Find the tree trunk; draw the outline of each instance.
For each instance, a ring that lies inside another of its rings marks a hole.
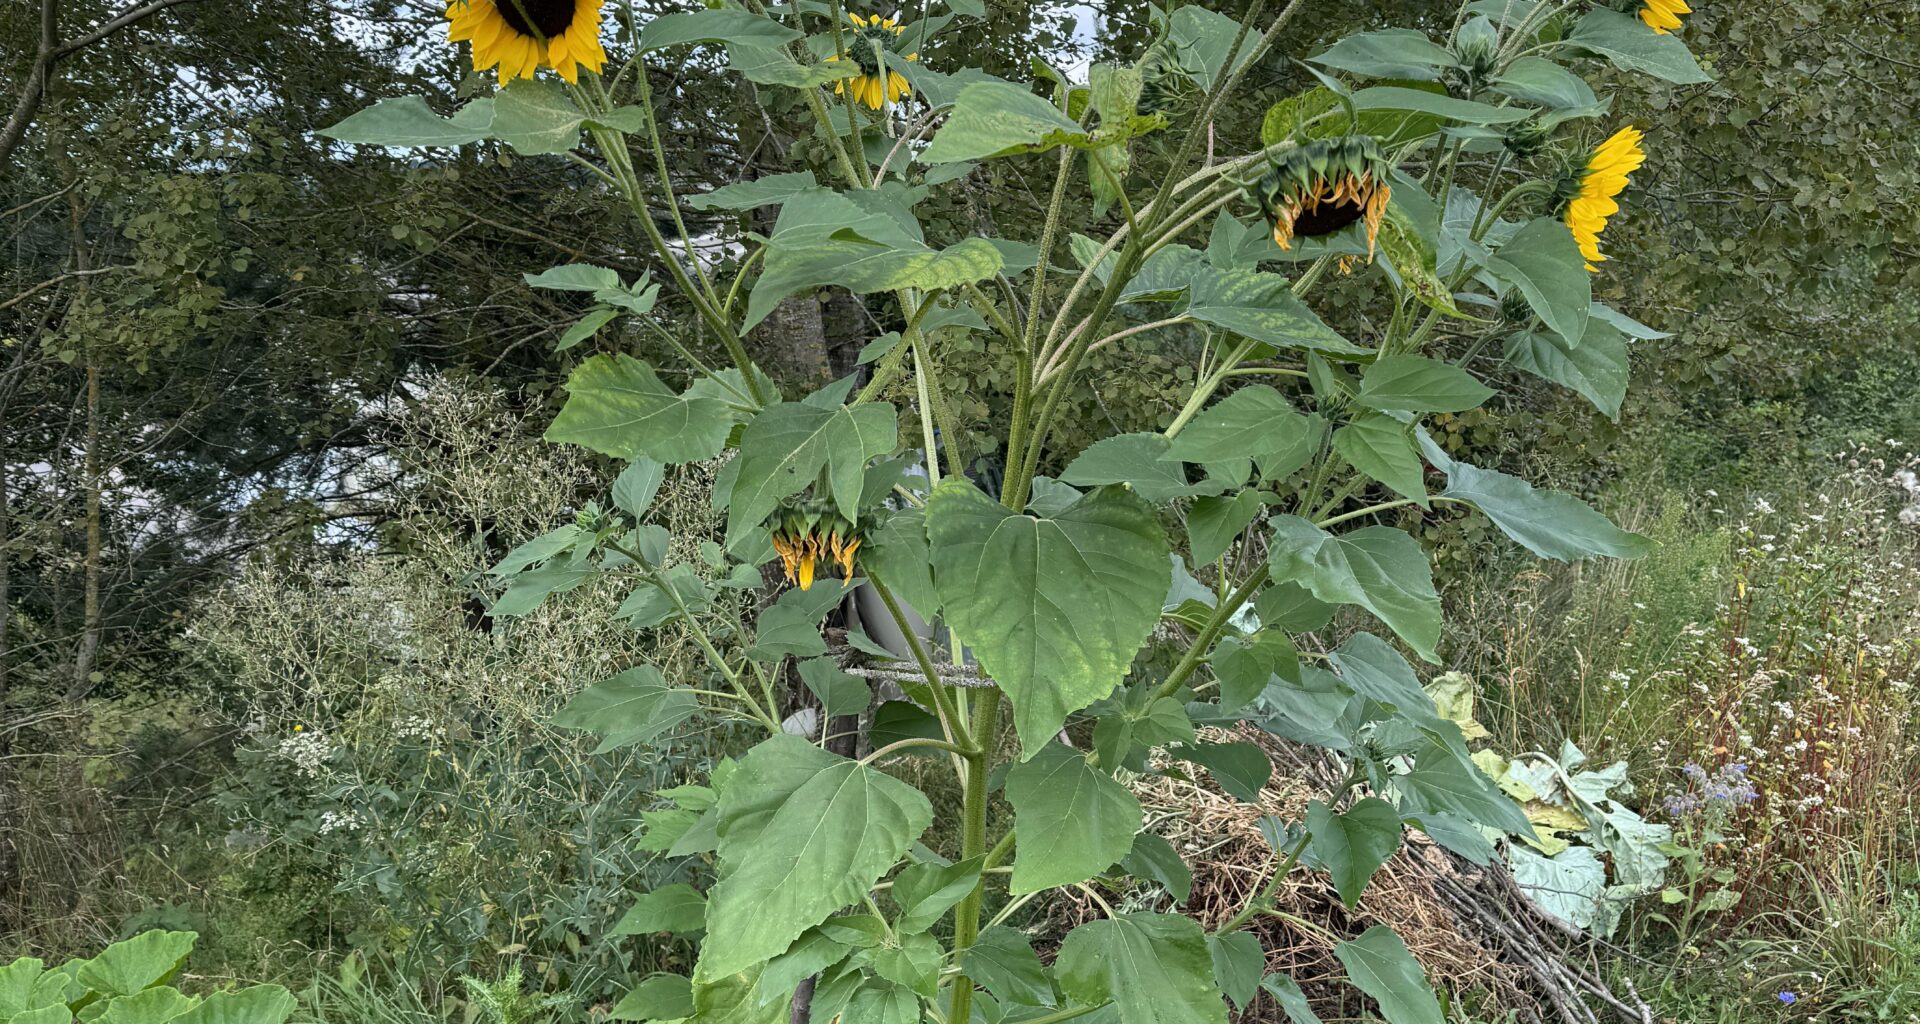
[[[73,681],[67,694],[68,700],[80,700],[94,685],[94,667],[100,642],[101,609],[100,604],[101,538],[102,513],[98,425],[99,379],[97,366],[89,362],[87,369],[87,422],[84,470],[86,501],[86,545],[84,567],[84,604],[82,633],[74,665]]]
[[[777,380],[794,382],[809,391],[832,380],[820,302],[810,293],[783,299],[754,331],[755,348],[764,369]]]
[[[6,166],[12,154],[38,110],[51,84],[54,67],[58,59],[58,0],[41,0],[40,21],[40,36],[36,55],[23,90],[4,126],[0,126],[0,167]]]
[[[6,451],[0,448],[0,933],[12,933],[24,923],[14,920],[21,890],[18,855],[14,837],[17,819],[15,783],[10,759],[12,734],[9,701],[10,626],[12,617],[10,586],[10,478]]]
[[[80,700],[93,686],[94,667],[100,641],[101,480],[99,450],[99,372],[94,356],[88,355],[86,367],[86,435],[82,483],[85,495],[86,546],[83,569],[83,623],[66,700]],[[73,309],[83,308],[88,294],[88,279],[84,273],[91,268],[84,230],[84,208],[78,190],[69,191],[70,229],[74,269],[80,272]]]

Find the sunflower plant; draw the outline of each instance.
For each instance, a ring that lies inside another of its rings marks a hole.
[[[1617,125],[1583,73],[1610,66],[1683,86],[1708,80],[1674,29],[1682,5],[1478,0],[1464,4],[1446,34],[1364,31],[1306,59],[1312,89],[1274,98],[1255,150],[1218,157],[1208,125],[1258,66],[1283,71],[1289,23],[1306,2],[1252,2],[1238,22],[1196,4],[1154,12],[1155,38],[1135,60],[1025,83],[914,59],[930,36],[986,12],[963,0],[918,19],[824,2],[769,8],[754,0],[643,20],[628,11],[614,42],[594,0],[454,0],[450,33],[507,84],[445,117],[418,98],[387,99],[328,130],[333,139],[391,146],[493,146],[574,163],[582,186],[620,197],[649,243],[660,286],[578,263],[528,275],[531,285],[589,293],[595,305],[561,340],[584,351],[547,438],[626,461],[609,499],[503,560],[498,618],[607,574],[631,582],[621,613],[640,629],[674,629],[704,652],[707,673],[687,680],[638,664],[583,691],[561,718],[615,746],[651,741],[694,720],[738,720],[766,736],[701,782],[667,791],[636,843],[693,864],[703,882],[643,894],[614,932],[699,937],[692,973],[649,977],[613,1009],[615,1019],[886,1022],[1056,1022],[1100,1013],[1126,1024],[1214,1024],[1264,990],[1298,1021],[1314,1019],[1297,984],[1267,965],[1254,930],[1290,871],[1320,871],[1350,906],[1410,829],[1479,865],[1534,832],[1526,814],[1470,759],[1462,724],[1427,695],[1412,661],[1439,662],[1441,603],[1408,517],[1477,513],[1540,558],[1638,557],[1648,543],[1571,497],[1452,457],[1425,424],[1493,401],[1516,373],[1545,377],[1618,415],[1630,339],[1659,336],[1592,296],[1601,234],[1641,156],[1639,131]],[[727,274],[702,260],[681,216],[646,68],[692,47],[814,121],[813,162],[696,197],[700,209],[778,211]],[[1204,926],[1168,898],[1108,902],[1130,884],[1184,893],[1189,865],[1145,824],[1128,782],[1147,773],[1206,772],[1227,792],[1254,801],[1272,770],[1259,748],[1203,726],[1252,727],[1328,750],[1347,771],[1299,821],[1270,821],[1270,872],[1238,911]],[[1064,398],[1095,353],[1154,332],[1188,338],[1197,354],[1189,392],[1159,431],[1111,435],[1076,453],[1056,449]],[[787,297],[828,287],[863,295],[888,330],[868,345],[861,374],[792,396],[751,362],[747,334]],[[1030,161],[1051,177],[1046,214],[1016,236],[929,241],[915,207],[994,161]],[[1391,930],[1377,926],[1335,948],[1351,979],[1393,1024],[1438,1024],[1444,999]],[[725,541],[682,560],[649,505],[670,466],[717,463],[711,501],[725,515]],[[1013,365],[1005,422],[962,430],[940,369],[942,351],[972,334]],[[874,740],[857,759],[785,727],[796,674],[828,716],[868,715]],[[1024,909],[1065,888],[1101,908],[1042,960],[1018,925]],[[685,389],[595,333],[615,317],[636,317],[684,359]],[[893,648],[856,629],[831,649],[819,623],[856,588],[872,596]],[[654,306],[665,286],[727,365],[709,365]],[[911,757],[950,767],[957,795],[934,802],[897,769]],[[906,696],[878,707],[860,666],[889,658]],[[1096,209],[1073,212],[1065,196],[1083,174]],[[996,433],[992,460],[964,448],[983,431]],[[1329,632],[1346,606],[1369,628]],[[949,842],[928,832],[936,818],[958,824]]]

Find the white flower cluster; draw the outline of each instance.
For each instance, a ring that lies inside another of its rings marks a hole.
[[[396,734],[401,737],[428,740],[437,738],[441,731],[440,727],[432,718],[422,715],[415,715],[402,720],[396,727]]]
[[[1894,475],[1893,482],[1904,494],[1907,503],[1897,514],[1897,518],[1903,525],[1920,526],[1920,474],[1909,468],[1903,468]]]
[[[335,811],[329,810],[322,813],[318,831],[319,835],[326,835],[337,831],[341,832],[357,830],[364,825],[363,819],[354,811]]]
[[[310,778],[318,778],[333,752],[332,743],[319,731],[299,731],[280,741],[274,754],[289,763],[297,773]]]

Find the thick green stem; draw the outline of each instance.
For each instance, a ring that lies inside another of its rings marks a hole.
[[[1176,437],[1200,410],[1206,401],[1227,379],[1233,375],[1238,364],[1251,350],[1254,344],[1250,339],[1239,344],[1222,360],[1214,371],[1205,375],[1197,381],[1193,392],[1173,422],[1162,432],[1169,439]]]
[[[1004,484],[1002,497],[1016,511],[1024,505],[1025,482],[1016,480],[1018,467],[1014,462],[1024,450],[1033,393],[1036,386],[1037,342],[1048,274],[1075,152],[1069,147],[1062,147],[1037,253],[1025,324],[1020,343],[1015,349],[1016,363],[1014,407],[1007,445],[1010,472]]]
[[[642,186],[627,157],[625,135],[613,129],[590,127],[589,131],[618,179],[630,209],[653,249],[667,269],[677,288],[687,299],[714,336],[719,339],[742,374],[755,402],[764,405],[766,397],[739,335],[689,276],[655,223]]]
[[[931,352],[931,346],[923,334],[916,329],[912,342],[920,399],[927,407],[943,438],[949,473],[954,476],[965,478],[965,464],[960,442],[960,434],[953,419],[950,406],[939,382],[938,369]],[[936,461],[933,439],[930,431],[927,440],[927,461],[931,480],[937,484],[939,479],[935,467]]]
[[[664,203],[680,235],[688,259],[704,290],[708,302],[716,306],[721,304],[717,292],[698,258],[691,237],[678,206],[677,198],[671,182],[668,163],[658,128],[658,121],[652,101],[650,81],[643,67],[637,77],[639,99],[645,113],[650,144],[655,163],[655,172],[661,186]],[[599,102],[607,107],[611,105],[603,90],[596,84]]]
[[[997,689],[982,692],[970,730],[975,739],[973,753],[966,758],[961,859],[985,855],[986,839],[987,786],[992,754],[995,749],[1001,695]],[[984,898],[984,876],[955,909],[953,950],[957,957],[970,948],[978,938],[981,912]],[[973,990],[970,978],[963,974],[954,979],[949,1021],[970,1021]]]
[[[1212,614],[1182,659],[1156,689],[1148,702],[1173,695],[1206,659],[1207,653],[1234,613],[1252,597],[1269,578],[1269,567],[1263,563],[1237,588],[1217,605]]]
[[[931,748],[943,750],[958,755],[965,755],[966,750],[959,745],[942,740],[928,737],[909,737],[881,747],[860,760],[860,764],[869,764],[891,754],[909,749]]]
[[[1299,860],[1312,837],[1310,832],[1302,835],[1293,847],[1284,861],[1261,890],[1247,901],[1240,911],[1217,928],[1215,934],[1226,935],[1242,928],[1261,912],[1270,908],[1273,895]]]
[[[680,619],[686,626],[712,667],[721,674],[736,692],[758,722],[774,734],[781,732],[781,725],[771,712],[776,709],[764,708],[752,696],[740,678],[715,647],[706,631],[693,615],[673,586],[651,572],[642,572],[641,578],[665,595],[674,606]],[[629,559],[636,567],[648,564],[639,554],[609,539],[606,546]]]
[[[954,752],[966,755],[979,749],[970,730],[947,698],[947,685],[940,677],[917,633],[913,628],[898,600],[880,579],[869,570],[868,581],[880,598],[903,635],[918,666],[927,680],[935,708],[950,741],[960,749]]]
[[[1066,358],[1055,381],[1047,388],[1046,399],[1024,440],[1025,452],[1019,455],[1018,471],[1009,476],[1003,500],[1008,507],[1017,510],[1024,507],[1031,481],[1036,472],[1052,420],[1091,342],[1087,340],[1068,345]],[[1141,249],[1131,239],[1118,255],[1112,276],[1089,318],[1089,324],[1099,325],[1118,301],[1125,284],[1137,270],[1141,259]],[[1080,336],[1090,339],[1091,329]]]
[[[1107,1007],[1111,1003],[1103,1003],[1095,1005],[1076,1005],[1025,1021],[1023,1024],[1060,1024],[1092,1013]]]

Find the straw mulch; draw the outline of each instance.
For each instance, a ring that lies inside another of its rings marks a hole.
[[[1618,997],[1600,980],[1588,939],[1538,911],[1515,886],[1502,864],[1480,869],[1435,844],[1421,832],[1409,831],[1402,849],[1377,872],[1354,910],[1346,910],[1323,873],[1298,865],[1275,894],[1278,913],[1250,924],[1267,952],[1266,969],[1293,977],[1325,1020],[1362,1019],[1370,1006],[1345,980],[1332,945],[1376,925],[1387,925],[1400,935],[1437,987],[1464,999],[1483,1017],[1546,1024],[1596,1024],[1603,1019],[1652,1024],[1652,1015],[1636,996]],[[1214,729],[1211,738],[1252,741],[1267,751],[1276,768],[1256,807],[1220,793],[1202,773],[1195,782],[1169,776],[1142,776],[1133,783],[1151,829],[1166,838],[1191,866],[1194,878],[1190,900],[1180,909],[1210,930],[1236,913],[1265,881],[1275,859],[1257,824],[1264,815],[1299,822],[1309,801],[1329,791],[1343,775],[1326,754],[1249,728],[1231,735]],[[1077,894],[1051,909],[1052,923],[1061,933],[1102,913],[1089,898]],[[1239,1019],[1287,1024],[1279,1006],[1263,993]],[[1170,902],[1155,886],[1119,896],[1130,910]]]

